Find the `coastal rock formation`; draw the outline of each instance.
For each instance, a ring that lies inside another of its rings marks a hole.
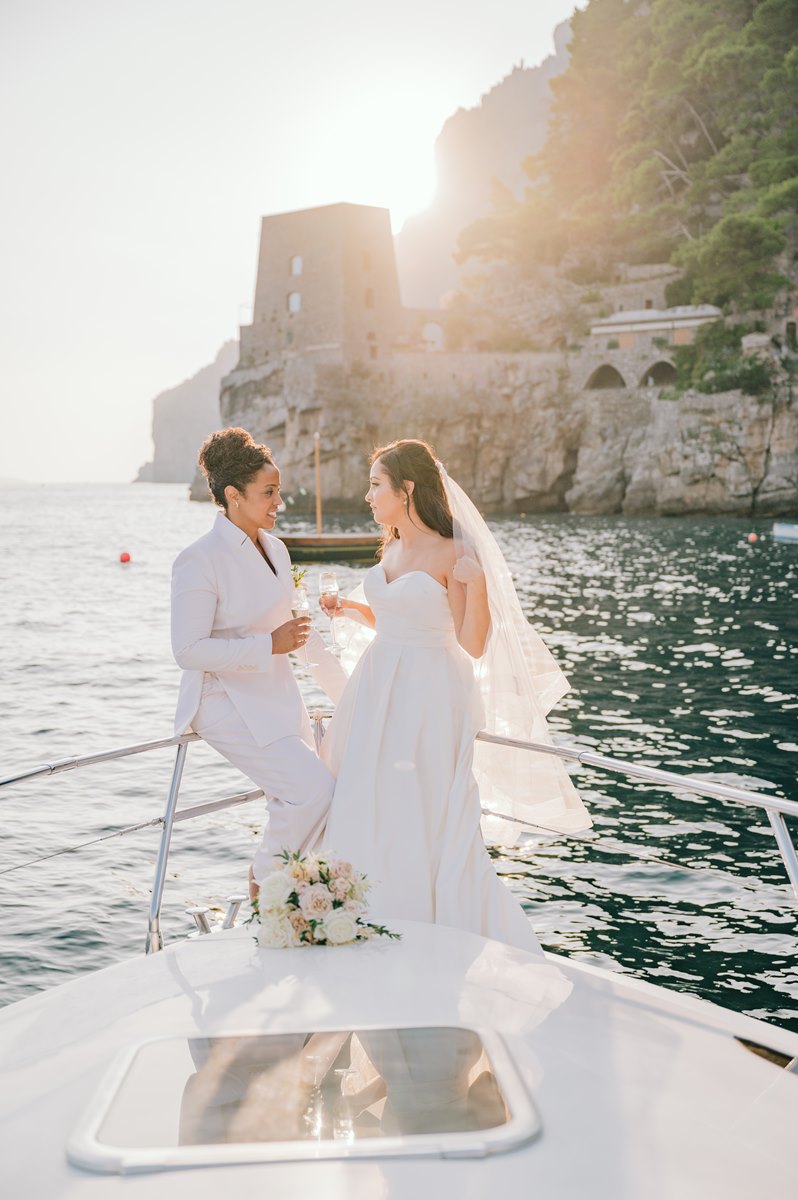
[[[517,66],[471,109],[459,109],[445,123],[434,147],[439,186],[430,207],[407,221],[396,238],[396,253],[403,303],[409,307],[437,307],[443,294],[459,286],[460,274],[453,257],[459,232],[475,220],[492,212],[498,184],[519,197],[529,181],[522,168],[523,160],[541,150],[546,136],[551,97],[549,82],[564,71],[568,63],[569,24],[564,22],[554,30],[555,52],[536,67]]]
[[[587,390],[564,353],[396,354],[373,366],[316,362],[307,357],[287,355],[255,368],[235,370],[223,381],[221,403],[224,424],[242,424],[272,447],[280,464],[295,511],[311,511],[313,487],[313,434],[318,428],[322,439],[322,488],[326,507],[353,508],[365,490],[367,456],[374,446],[398,436],[417,436],[430,440],[455,476],[487,512],[549,512],[652,514],[715,513],[774,515],[798,510],[798,409],[788,386],[779,387],[772,396],[755,398],[736,392],[708,395],[690,392],[674,400],[658,386]]]
[[[197,461],[197,451],[203,440],[220,425],[219,392],[221,378],[233,368],[238,360],[238,342],[230,340],[223,345],[213,363],[203,368],[185,382],[158,395],[153,402],[152,436],[154,445],[153,459],[141,468],[137,478],[138,482],[189,482],[193,477]]]
[[[676,400],[666,399],[654,389],[610,395],[605,391],[583,425],[573,484],[565,497],[567,508],[575,512],[677,515],[691,513],[769,516],[798,510],[798,410],[788,388],[780,388],[770,397],[750,397],[738,391],[708,395],[689,391]]]

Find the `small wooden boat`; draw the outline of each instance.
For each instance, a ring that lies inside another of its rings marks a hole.
[[[278,535],[287,547],[293,561],[303,563],[334,562],[345,562],[374,563],[381,540],[381,534],[374,532],[339,533],[323,534],[322,506],[320,474],[320,436],[317,431],[314,436],[316,499],[316,534]]]
[[[334,534],[278,535],[287,547],[293,561],[304,563],[335,562],[345,562],[374,563],[380,540],[379,535],[360,533],[340,533]]]
[[[798,522],[775,522],[773,526],[773,539],[780,542],[798,543]]]

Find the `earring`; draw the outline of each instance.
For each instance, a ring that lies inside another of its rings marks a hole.
[[[238,501],[235,501],[236,508],[239,509],[240,507],[240,505]]]

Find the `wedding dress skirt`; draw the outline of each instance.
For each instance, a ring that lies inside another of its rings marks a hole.
[[[480,833],[480,800],[472,769],[474,740],[484,718],[471,658],[458,644],[445,587],[424,571],[411,571],[389,582],[380,563],[367,573],[364,592],[376,618],[376,633],[354,669],[322,742],[321,756],[337,780],[322,846],[366,873],[371,882],[369,919],[389,923],[392,918],[424,921],[456,926],[542,954],[523,909],[495,872]]]

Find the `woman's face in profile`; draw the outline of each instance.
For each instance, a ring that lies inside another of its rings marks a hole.
[[[270,531],[274,528],[282,502],[280,491],[281,482],[279,469],[272,465],[264,465],[246,486],[244,492],[240,494],[238,510],[233,505],[233,515],[247,524]]]
[[[404,499],[403,495],[394,491],[390,478],[382,466],[381,462],[378,458],[371,466],[369,481],[369,488],[365,498],[372,510],[375,521],[380,524],[390,526],[396,525],[397,518],[405,512]]]

